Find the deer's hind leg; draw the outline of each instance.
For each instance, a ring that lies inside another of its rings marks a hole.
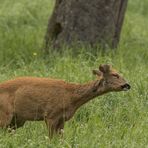
[[[8,102],[8,98],[7,100],[8,95],[2,94],[4,95],[0,95],[0,128],[7,128],[10,124],[13,117],[13,109],[12,105]]]
[[[0,108],[0,128],[5,128],[9,127],[10,124],[13,116],[12,113],[6,110],[1,110]]]
[[[14,115],[9,126],[11,128],[9,129],[16,130],[18,128],[22,127],[24,125],[25,121],[25,120],[19,118],[15,115]]]

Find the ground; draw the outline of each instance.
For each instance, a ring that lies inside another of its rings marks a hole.
[[[91,49],[77,48],[74,53],[71,49],[65,49],[65,52],[61,54],[54,52],[50,52],[50,54],[45,56],[41,51],[43,45],[47,24],[48,18],[53,10],[54,0],[37,0],[33,1],[27,0],[0,0],[1,5],[0,6],[0,82],[19,76],[26,76],[53,77],[63,79],[67,81],[83,83],[96,78],[90,73],[92,69],[97,68],[100,63],[110,63],[123,74],[123,75],[129,82],[132,88],[129,92],[111,93],[97,98],[80,108],[72,120],[66,123],[63,138],[57,137],[50,141],[48,138],[48,134],[44,122],[27,122],[24,127],[17,130],[15,134],[11,134],[1,129],[0,132],[0,148],[37,148],[35,147],[46,148],[98,148],[148,148],[148,90],[148,36],[148,0],[129,0],[128,7],[122,32],[120,44],[117,50],[112,52],[106,51],[106,54],[102,54],[98,49]],[[95,56],[91,54],[95,52]]]

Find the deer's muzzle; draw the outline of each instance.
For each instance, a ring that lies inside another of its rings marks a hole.
[[[120,87],[125,91],[129,90],[131,87],[128,83],[125,84]]]

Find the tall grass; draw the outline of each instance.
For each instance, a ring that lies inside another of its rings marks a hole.
[[[56,137],[51,141],[49,140],[45,124],[42,122],[27,122],[24,127],[17,130],[15,134],[11,134],[1,129],[0,132],[0,148],[14,148],[18,147],[35,148],[37,147],[42,148],[67,148],[71,147],[78,148],[118,148],[122,147],[129,148],[148,148],[148,62],[148,4],[147,0],[129,0],[128,8],[122,32],[120,44],[117,51],[111,51],[103,55],[98,51],[95,56],[91,53],[97,49],[76,49],[80,53],[74,55],[71,49],[65,49],[65,51],[62,55],[57,53],[50,53],[48,56],[44,57],[41,51],[43,45],[43,41],[49,16],[53,10],[54,1],[50,0],[37,0],[33,1],[27,0],[0,0],[1,5],[0,6],[0,81],[7,80],[19,76],[26,76],[53,77],[63,79],[70,82],[78,82],[83,83],[95,79],[91,74],[91,70],[98,67],[99,63],[109,63],[118,69],[131,84],[132,88],[129,92],[111,93],[97,98],[82,107],[75,115],[73,119],[66,123],[63,138]]]

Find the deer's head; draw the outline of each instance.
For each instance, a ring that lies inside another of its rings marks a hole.
[[[101,86],[102,87],[107,91],[126,91],[130,89],[131,88],[129,84],[127,82],[116,70],[111,67],[111,65],[107,65],[108,64],[104,65],[100,65],[98,70],[93,70],[93,74],[97,75],[98,76],[100,80]]]

